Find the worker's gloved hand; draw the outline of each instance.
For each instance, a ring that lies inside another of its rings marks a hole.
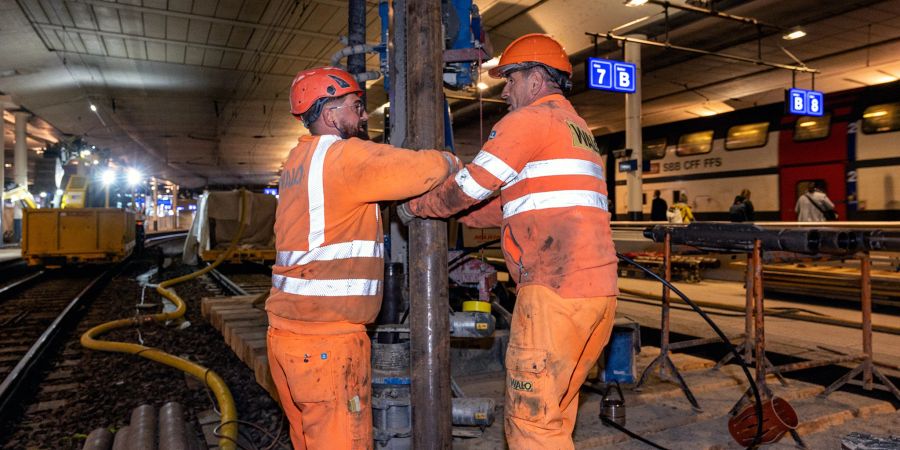
[[[455,155],[447,151],[441,153],[447,161],[449,166],[448,176],[452,175],[461,170],[464,166],[463,162]]]
[[[407,225],[417,216],[412,213],[409,208],[408,202],[397,205],[396,209],[398,217],[403,225]]]

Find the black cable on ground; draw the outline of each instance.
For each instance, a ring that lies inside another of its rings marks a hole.
[[[763,433],[763,420],[762,399],[753,377],[748,366],[735,347],[720,328],[709,317],[702,309],[683,293],[668,281],[658,275],[651,270],[637,263],[633,260],[617,252],[618,258],[636,267],[661,283],[675,293],[687,304],[705,320],[726,346],[737,361],[748,380],[750,385],[750,389],[754,398],[755,411],[757,419],[757,431],[753,441],[747,448],[753,448],[761,441]]]

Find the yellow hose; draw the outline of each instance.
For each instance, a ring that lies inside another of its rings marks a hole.
[[[96,338],[115,329],[126,328],[152,322],[163,323],[170,320],[181,318],[186,313],[186,304],[175,292],[166,288],[198,277],[212,270],[230,257],[236,248],[245,228],[245,219],[247,203],[247,191],[242,189],[239,227],[227,250],[216,259],[211,265],[187,275],[164,281],[157,285],[157,292],[175,304],[177,310],[167,313],[162,313],[112,321],[94,327],[83,334],[80,340],[83,346],[93,350],[134,354],[178,369],[191,375],[205,383],[215,396],[221,416],[219,447],[224,450],[235,450],[238,432],[236,407],[230,391],[222,378],[211,370],[187,360],[172,355],[157,349],[137,344],[100,340]]]

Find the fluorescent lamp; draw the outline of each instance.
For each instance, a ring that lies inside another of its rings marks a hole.
[[[625,0],[624,4],[628,7],[635,7],[640,6],[646,4],[650,0]]]
[[[885,110],[880,110],[872,112],[863,114],[863,118],[872,118],[879,117],[887,115],[887,111]]]
[[[97,108],[94,104],[90,104],[90,110],[93,112],[97,112]]]
[[[796,28],[791,30],[787,33],[782,36],[784,40],[794,40],[806,36],[806,32],[800,28]]]

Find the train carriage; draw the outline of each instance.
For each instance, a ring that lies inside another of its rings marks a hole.
[[[812,181],[823,186],[835,204],[840,220],[900,220],[900,82],[826,95],[826,114],[821,117],[785,115],[783,104],[766,105],[713,116],[647,127],[643,131],[643,213],[648,216],[653,192],[660,189],[663,198],[671,205],[682,193],[687,194],[697,220],[728,220],[728,211],[735,197],[744,189],[750,189],[757,220],[796,221],[795,202]],[[616,219],[623,220],[628,217],[626,173],[620,171],[617,164],[609,164],[609,179],[616,181],[610,188]],[[596,137],[599,147],[607,151],[624,147],[624,132]]]

